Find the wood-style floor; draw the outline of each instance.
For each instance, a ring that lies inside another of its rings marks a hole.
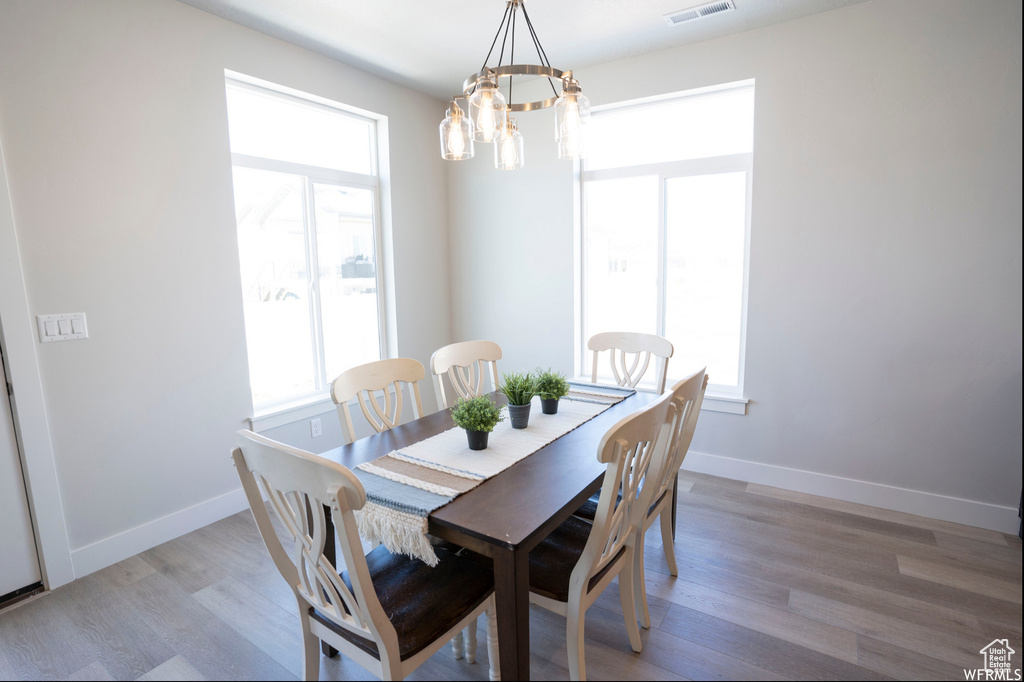
[[[982,666],[981,647],[1004,637],[1021,658],[1022,545],[1015,536],[725,479],[683,473],[677,537],[678,579],[668,575],[657,525],[647,537],[647,581],[653,624],[644,634],[644,652],[632,654],[621,618],[617,589],[614,584],[586,614],[587,671],[591,679],[964,679],[963,669]],[[295,679],[301,672],[301,647],[293,597],[275,570],[247,511],[220,521],[0,613],[0,679]],[[531,664],[534,679],[568,679],[563,618],[536,608],[531,611]],[[454,661],[447,646],[418,670],[411,679],[488,679],[483,632],[477,664]],[[374,679],[353,662],[321,657],[321,679]]]

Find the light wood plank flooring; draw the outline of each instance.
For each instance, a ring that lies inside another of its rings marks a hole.
[[[657,526],[649,532],[646,544],[647,583],[652,619],[641,655],[632,654],[621,618],[617,587],[608,590],[586,614],[587,671],[592,679],[964,679],[963,669],[982,666],[979,650],[995,638],[1006,638],[1017,653],[1021,648],[1021,544],[1015,536],[731,480],[683,473],[676,547],[680,577],[669,576]],[[294,679],[301,673],[301,650],[294,600],[272,564],[247,511],[215,523],[0,613],[0,679],[181,679]],[[534,679],[568,679],[563,619],[543,610],[531,610],[531,663]],[[418,670],[411,679],[488,679],[483,632],[477,664],[454,661],[447,647]],[[374,679],[350,660],[321,658],[321,679]]]

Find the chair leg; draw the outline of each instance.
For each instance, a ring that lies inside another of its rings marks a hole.
[[[646,593],[643,538],[643,530],[637,532],[636,544],[634,548],[634,561],[633,580],[634,602],[637,609],[640,626],[647,629],[651,628],[651,622]],[[620,577],[620,590],[623,589]]]
[[[320,640],[310,632],[308,622],[303,618],[302,628],[303,648],[303,679],[309,681],[317,681],[319,678],[320,654]]]
[[[636,589],[634,571],[634,560],[633,556],[627,556],[623,568],[618,577],[620,600],[624,616],[626,629],[629,636],[631,647],[635,653],[642,652],[642,642],[638,625],[634,595]]]
[[[464,654],[464,639],[463,632],[459,631],[451,640],[453,657],[457,660],[463,659]]]
[[[489,679],[493,682],[500,682],[501,678],[500,673],[496,614],[494,606],[492,606],[486,610],[487,630],[487,649],[489,664]]]
[[[478,620],[474,619],[464,630],[465,636],[465,660],[472,665],[476,661],[477,643],[477,626]]]
[[[667,510],[663,510],[660,514],[661,529],[664,551],[671,575],[678,576],[678,570],[675,556],[674,543],[674,534],[672,526],[671,517]]]
[[[567,637],[567,647],[569,671],[571,680],[586,680],[584,637],[585,611],[580,608],[579,602],[574,603],[571,598],[567,611],[566,633]]]

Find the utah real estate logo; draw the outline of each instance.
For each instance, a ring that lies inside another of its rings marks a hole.
[[[1016,652],[1010,647],[1008,639],[996,639],[981,649],[979,653],[984,657],[984,667],[976,669],[964,669],[966,680],[1006,680],[1021,681],[1021,668],[1012,669],[1011,658]]]

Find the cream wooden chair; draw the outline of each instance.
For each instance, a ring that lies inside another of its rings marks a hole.
[[[338,464],[247,431],[239,431],[233,459],[259,530],[274,563],[295,594],[304,646],[303,679],[316,680],[319,676],[319,640],[325,641],[380,678],[392,680],[404,678],[485,611],[488,616],[488,647],[492,680],[498,679],[498,657],[493,592],[493,573],[489,570],[442,548],[435,548],[441,562],[433,569],[420,561],[389,553],[383,545],[363,556],[354,514],[367,502],[363,486],[350,470]],[[347,570],[340,574],[323,553],[326,542],[335,542],[326,531],[325,505],[330,508]],[[284,526],[283,539],[277,534],[264,501],[264,495]]]
[[[348,444],[356,439],[348,402],[357,397],[359,406],[366,420],[377,433],[393,428],[401,419],[403,403],[402,383],[407,383],[411,390],[413,419],[417,419],[422,416],[422,405],[418,383],[426,375],[423,365],[414,358],[398,358],[377,361],[351,368],[337,377],[332,384],[331,396],[337,407],[343,433]],[[383,393],[384,404],[381,405],[377,395],[378,390]]]
[[[654,490],[650,504],[637,530],[636,550],[634,554],[636,597],[641,627],[649,628],[651,624],[646,595],[644,564],[644,535],[659,517],[664,551],[671,575],[678,576],[674,547],[674,530],[672,520],[673,493],[678,474],[693,437],[708,381],[704,368],[675,384],[668,393],[670,401],[674,408],[672,420],[663,436],[668,446],[659,450],[648,479]]]
[[[636,600],[641,627],[650,628],[650,618],[646,597],[644,563],[644,537],[647,531],[660,516],[663,545],[670,572],[673,576],[678,575],[674,546],[674,532],[672,520],[673,491],[677,476],[691,442],[708,382],[704,368],[675,384],[666,396],[675,408],[672,421],[666,426],[662,437],[666,447],[659,449],[648,479],[653,487],[651,502],[638,530],[634,555],[636,564],[635,570]],[[598,506],[598,496],[593,496],[573,514],[585,520],[594,520]]]
[[[355,397],[366,420],[377,433],[394,428],[401,420],[403,401],[402,383],[408,384],[411,391],[413,419],[421,418],[423,411],[418,382],[425,377],[425,369],[421,363],[411,357],[379,360],[352,368],[337,377],[332,384],[331,395],[337,408],[344,437],[347,443],[352,443],[356,438],[348,403]],[[476,647],[476,621],[465,628],[465,640],[461,632],[452,639],[453,655],[458,659],[465,657],[468,662],[475,663]],[[377,395],[378,390],[383,394],[384,405],[381,405]],[[373,542],[372,547],[378,546],[380,542]]]
[[[570,676],[574,680],[585,680],[584,629],[585,611],[618,575],[620,600],[632,649],[639,653],[642,648],[635,607],[634,552],[638,526],[649,503],[653,486],[643,484],[657,449],[665,447],[664,439],[658,438],[674,415],[674,407],[667,396],[620,421],[605,434],[598,448],[597,459],[607,465],[594,524],[572,516],[529,553],[531,602],[566,616],[566,636]]]
[[[442,347],[433,353],[430,363],[439,409],[445,409],[455,402],[455,398],[472,398],[484,393],[484,374],[488,369],[491,379],[491,389],[496,390],[499,385],[497,362],[502,356],[501,348],[495,342],[480,340],[455,343]],[[456,395],[449,399],[446,395],[444,384],[444,376],[448,377]]]
[[[593,353],[593,360],[591,381],[596,383],[598,378],[599,354],[604,351],[610,351],[609,361],[617,386],[635,388],[647,371],[652,355],[656,358],[655,384],[657,393],[663,393],[666,385],[668,360],[672,357],[674,350],[672,344],[665,338],[657,335],[631,332],[606,332],[593,335],[588,342],[588,347]]]

